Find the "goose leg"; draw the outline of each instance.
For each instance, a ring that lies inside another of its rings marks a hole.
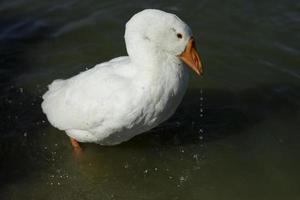
[[[82,151],[82,147],[81,149],[80,145],[76,139],[70,137],[70,141],[73,148],[74,152],[81,152]]]

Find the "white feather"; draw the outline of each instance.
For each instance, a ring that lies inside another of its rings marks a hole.
[[[191,37],[191,32],[187,25],[174,15],[156,10],[145,10],[132,17],[130,21],[127,23],[125,35],[126,45],[129,56],[119,57],[98,65],[91,69],[83,72],[66,80],[55,80],[49,86],[49,90],[44,94],[43,99],[42,108],[48,119],[51,124],[61,130],[64,130],[70,136],[81,142],[93,142],[105,145],[111,145],[120,143],[129,139],[136,135],[151,129],[167,119],[174,113],[184,94],[187,86],[188,78],[188,72],[186,67],[179,59],[176,55],[183,51],[189,37]],[[183,32],[185,36],[182,41],[178,41],[176,37],[168,38],[175,30]],[[172,38],[176,40],[173,44],[169,44]],[[163,23],[157,22],[159,18]]]

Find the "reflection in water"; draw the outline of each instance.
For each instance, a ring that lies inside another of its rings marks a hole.
[[[0,199],[70,199],[75,197],[80,199],[269,199],[296,198],[300,196],[299,189],[299,126],[300,90],[299,75],[299,51],[296,46],[300,37],[293,33],[300,16],[295,7],[285,3],[263,1],[259,3],[250,1],[246,3],[229,1],[225,4],[218,1],[188,1],[183,4],[164,1],[142,2],[129,2],[122,4],[118,1],[108,2],[80,1],[65,1],[58,3],[32,0],[28,2],[18,1],[1,3],[0,34],[0,89],[1,93],[0,112]],[[191,25],[196,35],[199,47],[205,66],[205,76],[199,80],[192,77],[190,88],[181,105],[174,116],[162,125],[123,144],[112,147],[103,147],[92,144],[84,144],[84,154],[80,157],[74,157],[67,136],[50,126],[40,110],[41,97],[50,81],[56,78],[68,77],[104,60],[124,54],[123,31],[125,22],[136,11],[149,6],[176,12]]]

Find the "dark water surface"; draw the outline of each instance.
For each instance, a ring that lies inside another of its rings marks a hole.
[[[282,199],[300,199],[300,28],[300,4],[298,0],[274,1],[269,0],[255,1],[214,0],[186,1],[126,1],[70,1],[9,0],[0,2],[0,185],[0,199],[129,199],[203,199],[207,200]],[[175,13],[187,22],[193,30],[205,67],[205,76],[200,78],[193,75],[188,92],[176,114],[170,120],[148,133],[143,134],[121,145],[110,147],[103,147],[91,144],[84,144],[84,155],[79,159],[75,159],[68,140],[65,134],[50,126],[40,108],[41,96],[52,79],[69,77],[108,59],[126,54],[123,38],[125,24],[132,14],[144,8],[158,8]]]

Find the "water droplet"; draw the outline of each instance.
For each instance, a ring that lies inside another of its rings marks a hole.
[[[197,162],[199,161],[198,156],[197,154],[194,154],[193,157]]]
[[[282,138],[278,138],[278,142],[281,143],[285,142],[284,141]]]

